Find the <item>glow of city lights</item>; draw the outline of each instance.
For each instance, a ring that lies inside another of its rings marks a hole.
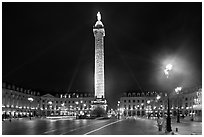
[[[160,95],[157,95],[156,99],[158,100],[162,97]]]
[[[169,71],[171,71],[173,67],[173,65],[171,64],[166,65],[166,68],[164,70],[164,72],[168,79],[169,75]]]
[[[172,70],[173,65],[172,64],[168,64],[166,67],[166,68],[168,71]]]
[[[176,94],[180,94],[179,93],[182,89],[182,87],[179,87],[175,88],[175,90]]]
[[[30,98],[29,96],[28,101],[32,102],[34,100],[31,96]]]
[[[52,103],[52,101],[49,101],[48,104],[51,105]]]
[[[150,102],[150,100],[148,100],[147,103],[148,105]]]

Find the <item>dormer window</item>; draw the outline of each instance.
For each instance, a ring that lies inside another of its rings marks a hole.
[[[131,97],[131,93],[128,93],[128,97]]]

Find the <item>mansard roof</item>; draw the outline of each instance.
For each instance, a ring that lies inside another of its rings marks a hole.
[[[136,97],[151,96],[155,96],[159,94],[163,94],[162,93],[158,91],[154,91],[142,90],[129,90],[123,93],[123,97]]]

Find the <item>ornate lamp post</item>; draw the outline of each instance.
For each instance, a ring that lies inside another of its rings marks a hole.
[[[158,106],[157,109],[158,113],[157,111],[157,116],[159,119],[160,115],[159,108],[158,104],[160,104],[158,102],[161,97],[160,95],[157,95],[156,99],[157,105]]]
[[[50,114],[51,116],[51,106],[52,108],[51,104],[52,106],[52,101],[50,101],[48,102],[49,106]]]
[[[179,102],[179,98],[177,96],[177,123],[180,123],[180,109]],[[176,94],[180,94],[179,93],[182,89],[182,87],[177,87],[175,90]]]
[[[29,97],[28,100],[30,103],[30,112],[29,116],[30,114],[30,120],[31,118],[31,103],[32,103],[34,99],[31,97]]]
[[[150,116],[150,107],[151,109],[150,102],[152,101],[148,100],[147,101],[147,116],[149,120]]]
[[[120,102],[119,100],[117,106],[118,104],[118,119],[120,119]]]
[[[167,114],[166,125],[166,129],[169,133],[170,132],[172,131],[171,127],[171,123],[170,110],[169,98],[169,94],[168,97],[168,105]],[[170,64],[166,65],[166,68],[164,70],[164,72],[167,77],[168,80],[169,76],[169,72],[172,70],[173,66],[172,64]]]

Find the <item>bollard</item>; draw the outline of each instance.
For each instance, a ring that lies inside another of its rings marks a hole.
[[[178,132],[178,128],[176,128],[176,132]]]

